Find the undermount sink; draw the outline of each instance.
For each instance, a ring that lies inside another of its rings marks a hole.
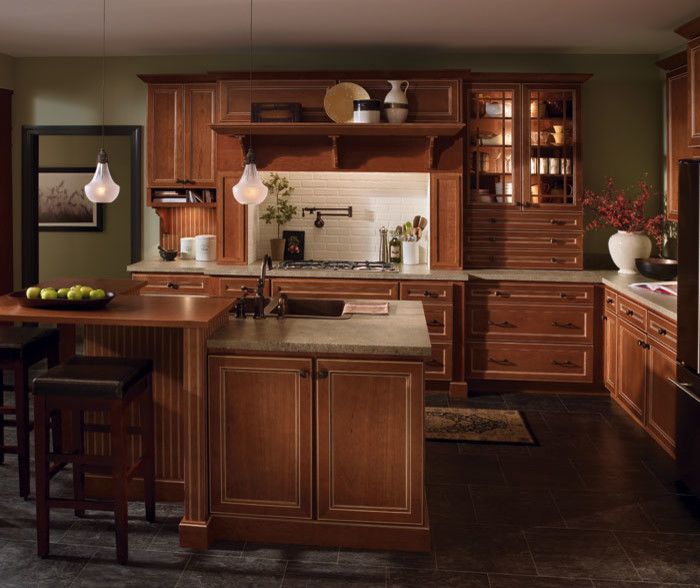
[[[345,319],[350,318],[350,315],[343,315],[343,310],[345,306],[345,300],[286,298],[286,307],[282,314],[284,317],[293,318]],[[272,305],[266,313],[273,316],[280,316],[280,307],[278,300],[274,300]]]

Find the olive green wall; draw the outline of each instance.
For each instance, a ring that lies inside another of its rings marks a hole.
[[[105,137],[104,145],[110,156],[110,170],[114,177],[120,178],[120,194],[115,203],[103,207],[103,230],[99,232],[59,231],[39,231],[39,280],[44,282],[56,277],[72,276],[77,278],[104,277],[128,277],[125,267],[130,261],[130,235],[129,230],[131,203],[130,185],[127,180],[130,176],[130,137]],[[99,136],[40,136],[39,145],[39,167],[81,167],[94,168],[94,164],[101,141]],[[83,279],[84,285],[91,285]]]
[[[0,53],[0,88],[7,89],[12,89],[14,86],[14,70],[15,60],[9,56]]]
[[[599,187],[606,175],[615,175],[622,184],[631,183],[646,171],[654,185],[660,185],[662,149],[662,77],[654,64],[655,56],[547,54],[478,54],[424,51],[420,52],[396,51],[379,48],[366,50],[269,53],[256,53],[256,69],[293,69],[392,68],[421,69],[470,68],[475,71],[550,72],[571,72],[590,73],[595,76],[583,87],[583,111],[584,178],[586,186]],[[94,125],[100,121],[99,98],[100,60],[95,58],[22,58],[14,60],[14,144],[20,146],[21,125]],[[242,69],[247,68],[247,55],[235,56],[120,57],[107,59],[106,104],[106,124],[146,125],[146,87],[135,75],[139,73],[193,73],[211,70]],[[157,219],[153,211],[144,209],[144,257],[154,257],[157,240]],[[585,239],[588,260],[596,264],[607,261],[606,234],[592,234]],[[15,227],[20,223],[20,151],[14,149]],[[16,251],[21,251],[19,230],[15,237]],[[19,275],[19,260],[15,259],[16,279]]]

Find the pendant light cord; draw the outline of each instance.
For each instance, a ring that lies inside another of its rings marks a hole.
[[[250,104],[250,126],[249,149],[251,152],[253,148],[253,131],[252,127],[253,121],[253,47],[253,0],[250,0],[250,11],[249,34],[249,82]]]
[[[104,149],[105,125],[105,71],[106,49],[106,0],[103,0],[102,38],[102,60],[101,83],[101,118],[102,122],[101,127],[101,148]]]

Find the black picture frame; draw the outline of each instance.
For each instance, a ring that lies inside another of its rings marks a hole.
[[[284,261],[303,261],[304,257],[305,231],[292,231],[286,230],[282,232],[285,243],[284,254]],[[290,247],[293,243],[298,249],[298,251],[290,251]]]
[[[38,198],[39,140],[41,136],[100,136],[103,131],[106,136],[128,136],[130,143],[130,185],[131,201],[130,224],[130,256],[132,264],[140,260],[142,243],[143,185],[143,127],[131,125],[112,125],[103,127],[95,125],[77,126],[51,125],[47,126],[22,126],[22,199],[21,203],[22,237],[21,280],[24,288],[38,282],[39,233],[38,226]]]
[[[70,174],[80,174],[85,180],[85,184],[90,181],[94,173],[94,168],[90,167],[42,167],[37,169],[38,175],[37,179],[38,185],[37,191],[38,203],[38,230],[42,232],[102,232],[104,223],[104,205],[91,203],[93,211],[91,223],[83,222],[58,221],[52,222],[42,221],[41,214],[41,198],[42,174],[66,174],[67,179]],[[78,188],[80,184],[84,185],[82,181],[74,183],[74,188]]]

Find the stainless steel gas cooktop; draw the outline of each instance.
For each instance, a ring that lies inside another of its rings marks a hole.
[[[393,263],[377,261],[350,261],[332,260],[328,261],[316,260],[304,260],[302,261],[284,261],[279,264],[279,269],[286,270],[298,269],[313,270],[347,270],[366,271],[389,272],[394,272],[398,270],[397,266]]]

